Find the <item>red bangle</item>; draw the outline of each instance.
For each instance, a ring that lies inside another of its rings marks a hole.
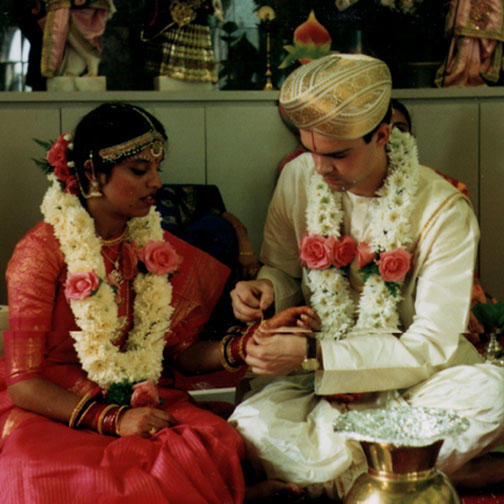
[[[94,430],[97,430],[99,416],[103,410],[107,405],[96,402],[94,402],[85,412],[80,418],[76,426],[78,427],[82,425],[84,427],[90,428]]]
[[[260,323],[256,323],[247,327],[245,332],[239,339],[239,350],[238,348],[239,355],[244,363],[246,359],[246,347],[248,342],[253,336],[257,328],[259,327]]]
[[[114,404],[109,410],[105,412],[102,422],[101,426],[101,430],[103,434],[118,435],[118,420],[119,416],[125,409],[130,407],[126,406],[119,406]]]
[[[241,358],[240,353],[240,345],[241,337],[234,336],[230,341],[227,346],[228,351],[227,356],[228,363],[232,366],[241,365],[244,363],[244,359]]]

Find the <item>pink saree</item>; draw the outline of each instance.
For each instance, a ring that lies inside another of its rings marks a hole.
[[[172,380],[169,372],[159,383],[162,406],[179,421],[178,425],[163,429],[150,439],[133,436],[119,438],[98,434],[94,431],[70,429],[67,425],[18,408],[10,400],[6,386],[19,380],[40,376],[80,395],[95,387],[80,366],[68,331],[77,328],[71,311],[63,295],[66,269],[62,253],[49,225],[40,223],[19,242],[9,264],[7,275],[9,291],[10,329],[5,335],[5,356],[0,362],[0,502],[5,504],[130,503],[238,503],[244,500],[244,487],[241,462],[244,455],[243,441],[234,429],[223,419],[192,404],[187,393],[170,387]],[[174,314],[171,332],[166,337],[165,365],[195,341],[219,296],[228,273],[227,267],[190,245],[166,233],[166,238],[184,259],[178,273],[172,277]]]

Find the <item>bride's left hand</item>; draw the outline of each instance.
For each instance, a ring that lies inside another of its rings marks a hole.
[[[306,339],[312,331],[320,329],[320,320],[315,311],[307,306],[286,309],[261,324],[247,344],[246,351],[246,362],[253,373],[261,375],[281,375],[286,374],[300,367],[306,355],[307,348]],[[300,334],[299,329],[305,330]]]
[[[276,314],[272,317],[262,322],[259,331],[271,333],[274,333],[276,328],[285,327],[296,327],[316,331],[320,330],[321,324],[320,319],[315,310],[307,306],[300,306],[286,309]]]

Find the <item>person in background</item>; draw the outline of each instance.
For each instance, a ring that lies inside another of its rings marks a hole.
[[[391,101],[392,110],[391,125],[393,127],[397,127],[400,131],[408,133],[412,133],[412,127],[411,118],[409,112],[402,102],[396,99],[392,98]]]
[[[305,302],[313,307],[321,320],[321,330],[303,346],[291,336],[255,337],[246,359],[252,371],[263,376],[251,380],[251,390],[230,418],[256,456],[256,463],[269,477],[294,482],[313,496],[343,497],[367,465],[358,442],[348,442],[332,429],[337,416],[348,410],[403,406],[447,409],[469,419],[469,429],[453,439],[446,439],[437,460],[438,467],[455,480],[457,471],[472,459],[501,443],[504,433],[504,369],[486,362],[465,336],[479,235],[477,220],[466,197],[432,170],[419,164],[414,137],[391,127],[391,76],[384,62],[365,55],[334,54],[301,66],[287,78],[280,92],[280,105],[297,128],[306,151],[283,168],[268,211],[261,254],[263,265],[256,280],[238,283],[232,293],[235,316],[244,321],[259,320],[266,310],[280,310]]]

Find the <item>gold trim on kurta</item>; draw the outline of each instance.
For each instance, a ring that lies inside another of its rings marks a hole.
[[[447,204],[454,198],[458,197],[462,198],[467,199],[463,194],[459,192],[455,192],[446,198],[430,216],[424,225],[419,233],[414,245],[413,250],[416,250],[417,246],[427,229],[430,225],[434,219]]]

